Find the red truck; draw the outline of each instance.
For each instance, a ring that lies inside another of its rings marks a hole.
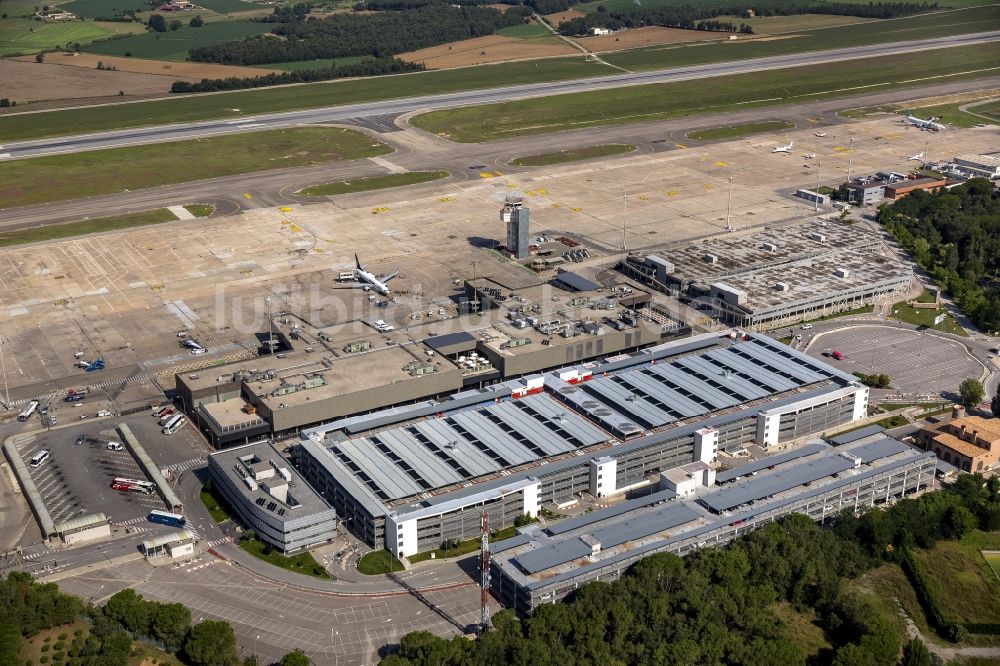
[[[835,350],[831,352],[831,357],[836,360],[842,360],[843,356],[842,352]]]

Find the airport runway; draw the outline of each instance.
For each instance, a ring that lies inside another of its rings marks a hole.
[[[450,180],[460,187],[463,180],[478,179],[480,169],[499,170],[512,175],[525,170],[510,166],[508,162],[517,157],[612,142],[634,144],[640,155],[679,149],[677,144],[693,147],[707,143],[684,138],[692,130],[768,120],[786,120],[800,127],[820,127],[835,132],[851,123],[835,115],[838,110],[1000,87],[1000,76],[982,79],[803,103],[767,109],[755,109],[663,121],[593,128],[477,144],[457,144],[413,128],[376,134],[377,138],[392,146],[396,151],[380,159],[383,164],[367,159],[334,162],[315,166],[266,171],[73,200],[4,210],[0,227],[4,231],[154,209],[172,205],[203,203],[214,204],[221,216],[245,209],[284,205],[320,199],[298,196],[294,192],[309,185],[387,173],[384,160],[408,170],[443,169],[452,172]]]
[[[261,115],[233,120],[218,120],[122,130],[76,136],[4,143],[0,136],[0,158],[11,159],[66,153],[277,128],[301,124],[372,120],[382,125],[398,114],[509,101],[518,99],[656,83],[664,83],[884,56],[939,48],[988,43],[1000,40],[1000,31],[978,33],[931,39],[908,41],[725,62],[636,73],[628,73],[574,80],[519,85],[322,108]]]

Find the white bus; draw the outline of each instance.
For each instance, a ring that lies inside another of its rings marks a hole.
[[[184,423],[186,419],[183,415],[177,414],[164,426],[161,432],[166,435],[174,434]]]
[[[49,450],[42,450],[34,455],[30,460],[29,465],[32,468],[36,468],[49,459],[50,455]]]
[[[28,420],[36,410],[39,406],[39,402],[37,400],[33,400],[18,414],[18,420],[23,422]]]

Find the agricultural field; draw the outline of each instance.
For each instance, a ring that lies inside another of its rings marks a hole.
[[[879,43],[930,38],[1000,29],[1000,14],[993,6],[968,9],[882,21],[869,21],[852,26],[848,29],[836,28],[815,29],[782,39],[749,38],[723,42],[654,47],[630,50],[607,56],[605,60],[613,65],[635,71],[771,56],[800,51],[816,51]],[[987,48],[980,47],[980,51],[989,52]]]
[[[260,3],[249,2],[242,0],[196,0],[194,4],[220,14],[229,14],[245,12],[253,10],[267,9],[269,14],[271,9]]]
[[[36,53],[44,49],[64,48],[67,43],[78,42],[85,43],[114,34],[113,30],[106,29],[106,24],[79,21],[59,23],[49,23],[25,19],[8,19],[0,20],[0,55]]]
[[[261,132],[34,158],[0,164],[0,200],[10,207],[77,198],[230,175],[381,155],[392,150],[359,132],[344,129],[311,127]]]
[[[551,36],[551,32],[546,27],[534,22],[521,25],[512,26],[498,30],[496,34],[509,37],[528,38],[547,37]]]
[[[760,133],[793,128],[794,124],[784,121],[769,121],[764,122],[706,129],[687,133],[688,139],[703,140],[711,140],[730,139]]]
[[[90,45],[85,50],[90,53],[162,60],[184,61],[191,49],[231,40],[236,40],[269,32],[275,25],[245,21],[228,21],[224,22],[205,23],[201,28],[191,28],[186,25],[177,30],[163,33],[148,32],[141,34]]]
[[[174,79],[186,79],[192,81],[199,81],[204,78],[242,77],[264,75],[271,73],[275,69],[224,65],[211,63],[181,62],[111,56],[86,53],[73,54],[64,52],[46,54],[45,64],[96,70],[98,62],[107,67],[112,67],[119,73],[127,72],[160,76],[165,78],[165,93]],[[15,60],[34,63],[34,57],[26,56]],[[101,71],[101,75],[115,72]]]
[[[927,76],[939,76],[949,80],[976,77],[965,71],[1000,66],[1000,52],[985,54],[979,45],[942,50],[723,77],[713,79],[711,87],[700,81],[634,86],[629,88],[560,95],[537,99],[437,111],[415,117],[412,122],[423,129],[459,142],[475,142],[613,124],[624,124],[698,115],[726,110],[740,103],[740,108],[774,106],[795,101],[805,96],[811,99],[832,98],[863,85],[875,90],[887,90],[906,86],[898,83],[916,70]],[[749,99],[761,100],[750,105],[745,102]]]
[[[428,69],[444,69],[534,58],[546,58],[556,56],[577,54],[577,50],[563,41],[549,34],[529,39],[499,35],[491,35],[434,46],[398,55],[402,60],[424,64]]]

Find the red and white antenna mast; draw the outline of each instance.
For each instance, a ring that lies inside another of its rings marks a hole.
[[[490,558],[489,535],[489,519],[488,512],[484,510],[481,517],[481,604],[480,633],[484,633],[489,629],[490,623],[490,612],[488,603],[490,583]]]

